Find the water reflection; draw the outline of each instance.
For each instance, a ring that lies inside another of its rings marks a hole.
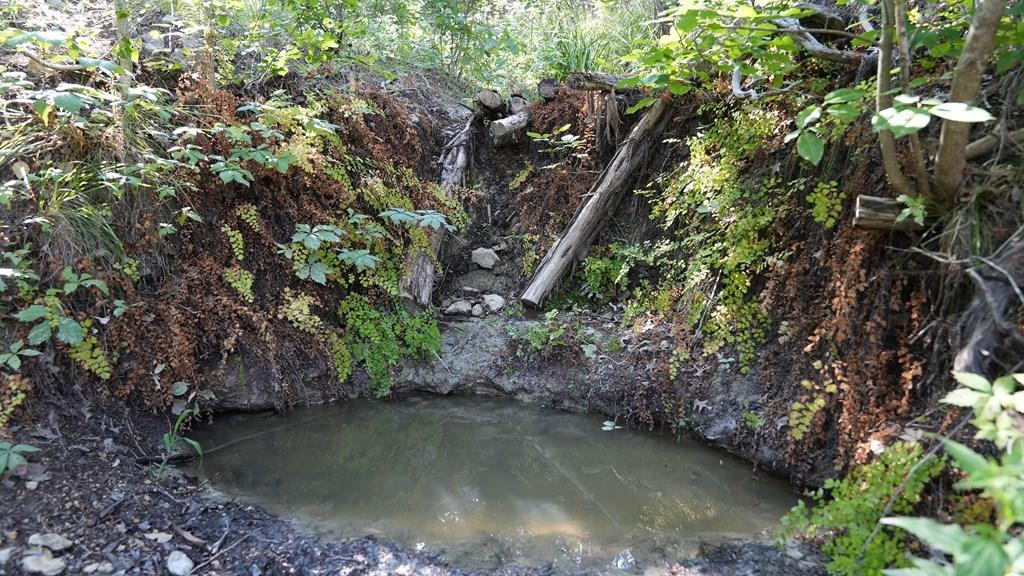
[[[297,518],[315,529],[348,536],[376,534],[445,554],[450,561],[479,566],[552,561],[561,566],[611,566],[625,569],[653,561],[660,552],[697,538],[755,534],[773,526],[795,500],[785,483],[774,479],[755,478],[749,466],[696,443],[628,430],[601,431],[601,418],[567,414],[494,399],[456,398],[452,399],[416,399],[394,403],[357,402],[342,406],[298,410],[286,416],[253,415],[225,417],[195,434],[205,447],[225,446],[206,455],[201,472],[221,490]]]

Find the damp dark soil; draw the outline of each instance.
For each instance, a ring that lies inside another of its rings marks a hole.
[[[529,566],[510,565],[497,569],[469,569],[448,563],[438,556],[374,537],[335,537],[318,535],[258,507],[215,494],[204,482],[170,471],[160,480],[152,464],[139,464],[139,459],[155,455],[169,423],[165,418],[84,402],[78,406],[58,405],[40,406],[33,424],[22,426],[16,434],[43,450],[27,470],[0,483],[0,574],[22,574],[25,557],[40,554],[59,558],[63,574],[167,574],[167,557],[176,551],[186,554],[196,566],[192,574],[557,574],[562,572],[551,563]],[[685,575],[820,575],[820,566],[805,549],[779,550],[762,540],[727,540],[703,547],[665,564],[658,573]],[[70,541],[70,547],[52,553],[28,543],[34,534],[56,533]]]

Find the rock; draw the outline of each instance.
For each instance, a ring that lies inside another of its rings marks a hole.
[[[0,570],[9,561],[15,551],[15,547],[7,547],[9,548],[0,549]]]
[[[166,565],[169,572],[174,576],[189,576],[194,566],[193,562],[187,555],[180,551],[176,550],[168,554]]]
[[[495,251],[489,248],[476,248],[471,255],[472,261],[480,267],[488,270],[493,269],[496,264],[500,262],[500,259]]]
[[[471,311],[471,315],[474,317],[482,317],[484,314],[484,308],[479,304],[473,304]]]
[[[31,546],[43,547],[55,552],[63,551],[73,545],[72,541],[56,533],[38,534],[39,533],[30,535],[28,542]]]
[[[463,286],[461,290],[469,294],[479,294],[480,290],[471,286]]]
[[[505,306],[506,302],[502,296],[495,294],[488,294],[483,296],[483,302],[484,306],[488,312],[493,313],[500,311]]]
[[[467,316],[472,314],[473,305],[467,300],[457,300],[445,309],[445,314],[450,315]]]
[[[63,572],[66,566],[65,561],[60,558],[55,558],[48,555],[34,554],[22,557],[22,570],[27,573],[36,574],[41,574],[45,576],[55,576]]]

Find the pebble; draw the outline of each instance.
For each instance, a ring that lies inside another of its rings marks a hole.
[[[108,573],[113,572],[114,568],[113,564],[109,562],[94,562],[87,565],[83,568],[83,572],[87,574],[98,573]]]
[[[55,552],[62,551],[69,548],[73,545],[72,541],[59,534],[53,533],[41,534],[37,533],[30,536],[28,542],[32,546],[43,547]]]
[[[55,576],[63,572],[66,566],[65,562],[63,559],[41,554],[33,554],[22,557],[22,570],[27,573],[36,574],[41,574],[45,576]]]
[[[7,547],[9,548],[0,549],[0,569],[9,561],[12,556],[15,549],[14,547]]]
[[[194,566],[193,562],[187,555],[180,551],[175,550],[168,555],[166,563],[168,571],[174,576],[189,576]]]
[[[467,300],[457,300],[445,309],[445,315],[458,315],[467,316],[471,314],[474,306]]]
[[[484,314],[484,308],[479,304],[473,304],[471,311],[471,315],[474,317],[482,317]]]
[[[471,256],[472,262],[476,264],[480,267],[488,270],[493,269],[496,264],[500,262],[500,259],[495,251],[489,248],[478,248],[472,251]]]
[[[488,312],[492,313],[500,311],[505,306],[506,302],[502,296],[495,294],[488,294],[483,296],[483,303]]]

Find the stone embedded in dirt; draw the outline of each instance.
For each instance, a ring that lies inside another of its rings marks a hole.
[[[500,311],[505,306],[506,302],[502,296],[495,294],[488,294],[483,296],[483,303],[488,312],[492,313]]]
[[[470,294],[476,294],[480,293],[480,290],[471,286],[464,286],[460,289],[464,292]]]
[[[62,551],[72,546],[73,542],[61,535],[55,533],[39,534],[37,533],[30,536],[28,542],[32,546],[43,547],[55,552]]]
[[[15,549],[14,547],[7,547],[9,548],[0,549],[0,569],[9,561],[12,556]]]
[[[63,559],[41,554],[34,554],[22,557],[22,570],[27,573],[36,574],[41,574],[45,576],[55,576],[62,573],[66,567],[66,563]]]
[[[469,300],[457,300],[445,309],[445,315],[455,315],[466,316],[471,315],[473,306]]]
[[[484,314],[484,308],[479,304],[474,304],[471,310],[471,315],[474,317],[482,317]]]
[[[180,551],[175,550],[168,555],[166,564],[169,572],[174,576],[189,576],[193,570],[194,564],[192,560],[187,555]]]
[[[500,262],[500,259],[495,251],[489,248],[476,248],[471,255],[472,261],[480,267],[486,269],[493,269],[496,264]]]

